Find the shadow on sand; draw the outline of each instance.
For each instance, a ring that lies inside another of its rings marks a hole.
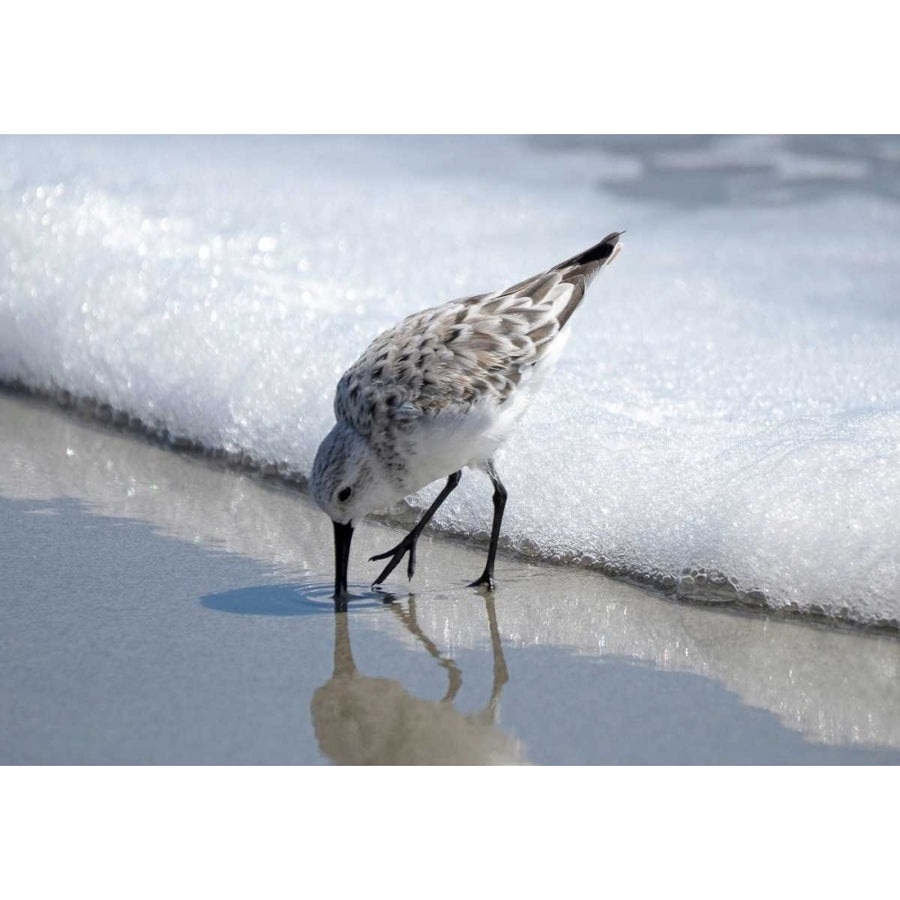
[[[199,603],[205,608],[217,611],[245,615],[282,616],[298,616],[332,614],[336,611],[332,598],[333,584],[324,582],[293,583],[253,586],[202,597]],[[354,608],[379,606],[395,601],[394,595],[356,587],[352,602]]]

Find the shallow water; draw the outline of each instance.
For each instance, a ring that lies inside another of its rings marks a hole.
[[[628,228],[625,251],[594,286],[556,373],[500,457],[500,467],[511,494],[504,531],[509,547],[547,559],[564,559],[673,585],[682,596],[742,598],[867,623],[900,620],[900,368],[900,209],[897,204],[900,145],[895,138],[698,138],[590,139],[6,139],[0,142],[0,378],[98,400],[172,434],[270,463],[289,475],[308,472],[319,439],[329,429],[334,382],[374,335],[404,314],[443,299],[503,286],[565,258],[613,229]],[[437,526],[461,535],[482,535],[490,521],[485,484],[468,477],[438,516]]]
[[[360,528],[351,563],[352,590],[358,595],[347,614],[332,613],[329,522],[301,495],[75,418],[32,400],[0,396],[0,763],[319,763],[323,762],[666,763],[895,763],[900,761],[900,639],[682,605],[584,570],[498,560],[499,588],[491,600],[462,587],[483,565],[483,548],[422,538],[413,595],[401,580],[387,586],[394,594],[374,595],[365,585],[378,569],[366,557],[396,542],[398,532],[378,524]]]

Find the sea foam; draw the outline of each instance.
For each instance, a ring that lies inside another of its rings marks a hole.
[[[612,230],[627,229],[624,252],[596,282],[573,322],[574,332],[556,371],[497,461],[511,495],[504,529],[508,546],[539,557],[586,564],[702,599],[735,599],[866,622],[900,621],[900,209],[876,177],[897,164],[894,144],[859,158],[760,139],[656,150],[651,142],[564,145],[508,139],[338,139],[279,140],[173,139],[4,139],[0,150],[0,379],[94,400],[182,438],[272,464],[283,472],[308,473],[318,442],[331,425],[334,383],[372,338],[403,315],[437,302],[513,283],[585,248]],[[436,525],[457,534],[484,536],[490,523],[489,485],[473,474],[448,501]],[[436,486],[412,502],[429,501]]]

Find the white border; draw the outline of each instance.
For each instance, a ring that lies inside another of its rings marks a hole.
[[[752,768],[343,769],[229,768],[46,768],[3,769],[3,895],[16,898],[86,896],[94,898],[266,897],[385,895],[394,898],[511,896],[720,897],[881,896],[893,882],[895,836],[878,798],[893,795],[882,786],[896,781],[892,769]]]
[[[851,6],[764,1],[738,5],[707,2],[562,2],[534,6],[489,0],[434,4],[405,2],[275,3],[233,4],[166,0],[140,5],[88,0],[77,4],[37,2],[12,5],[4,12],[0,130],[8,132],[378,132],[576,132],[580,133],[876,131],[893,127],[895,30],[890,24],[888,5],[859,0]]]

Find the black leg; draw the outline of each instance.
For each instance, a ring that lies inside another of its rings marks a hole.
[[[504,509],[508,495],[491,462],[484,468],[494,487],[493,500],[494,512],[490,542],[485,570],[479,578],[468,586],[472,587],[485,587],[492,591],[494,586],[493,573]]]
[[[378,577],[373,583],[373,587],[382,583],[399,563],[404,555],[409,551],[409,557],[407,570],[408,578],[412,578],[415,568],[415,559],[416,543],[420,534],[449,494],[455,489],[461,478],[461,471],[457,471],[449,476],[443,489],[419,521],[400,543],[393,548],[383,553],[371,557],[370,562],[391,557],[391,560]]]

